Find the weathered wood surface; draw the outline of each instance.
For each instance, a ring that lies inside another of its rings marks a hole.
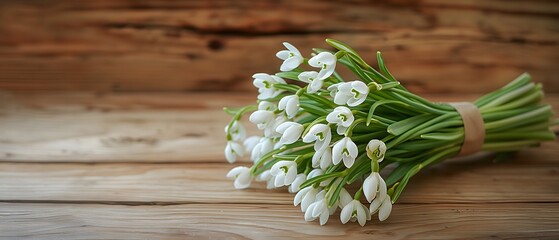
[[[250,76],[257,72],[276,72],[281,62],[273,56],[281,47],[281,41],[290,41],[308,55],[311,47],[325,47],[324,38],[330,37],[346,41],[374,63],[374,51],[381,50],[395,76],[411,89],[423,92],[454,93],[477,93],[489,91],[511,80],[524,71],[530,72],[538,82],[544,83],[548,92],[559,92],[558,67],[559,58],[559,1],[525,0],[504,2],[495,0],[451,1],[432,0],[411,2],[395,0],[378,3],[374,1],[266,1],[256,3],[252,1],[108,1],[14,1],[0,2],[0,89],[17,91],[60,90],[91,90],[99,92],[120,91],[246,91],[252,89]]]
[[[162,204],[185,203],[230,203],[279,204],[292,205],[294,195],[287,193],[286,189],[268,191],[263,183],[255,183],[251,189],[239,191],[234,189],[231,180],[225,178],[226,173],[234,166],[226,163],[216,164],[134,164],[130,163],[114,164],[44,164],[0,163],[0,201],[46,201],[66,203],[79,202],[88,203],[92,202],[141,204],[146,203]],[[462,162],[450,162],[424,171],[412,180],[399,202],[405,203],[469,203],[554,202],[559,199],[559,189],[556,184],[559,179],[559,160],[557,156],[547,156],[556,163],[542,163],[534,159],[513,159],[505,163],[492,163],[486,160]]]
[[[255,95],[229,94],[111,94],[107,95],[85,94],[35,94],[17,95],[0,93],[0,159],[6,161],[53,162],[196,162],[223,162],[223,147],[225,143],[223,128],[230,119],[222,110],[223,106],[239,107],[254,102]],[[540,161],[548,161],[548,156],[559,156],[559,148],[551,146],[539,149],[529,149],[519,154],[523,156],[536,158]],[[474,100],[476,95],[457,95],[450,97],[430,95],[430,99],[438,101]],[[559,98],[555,95],[549,95],[547,99],[559,113]],[[245,127],[252,125],[245,119]]]
[[[403,204],[395,205],[392,216],[384,222],[373,221],[364,228],[356,224],[343,225],[335,219],[322,227],[316,223],[305,223],[299,210],[291,206],[280,205],[236,204],[186,204],[166,206],[139,206],[84,204],[40,204],[0,203],[0,238],[13,239],[177,239],[379,239],[544,239],[556,239],[559,234],[559,203],[519,204]]]
[[[299,208],[292,205],[293,196],[284,189],[266,190],[263,184],[255,183],[251,189],[236,191],[224,174],[234,165],[227,164],[222,155],[223,143],[223,126],[228,119],[220,108],[225,105],[239,106],[253,101],[254,97],[237,94],[61,94],[34,94],[16,95],[4,93],[0,95],[0,239],[205,239],[281,238],[338,239],[344,236],[360,239],[380,238],[385,239],[522,238],[555,239],[559,238],[559,142],[548,142],[537,148],[523,150],[514,157],[497,163],[478,157],[450,161],[425,170],[413,178],[387,222],[374,221],[364,227],[355,224],[341,225],[336,213],[325,227],[305,222]],[[475,95],[429,96],[432,100],[450,101],[475,99]],[[559,98],[552,94],[545,99],[558,110]]]

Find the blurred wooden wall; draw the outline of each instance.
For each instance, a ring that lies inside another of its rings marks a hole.
[[[0,89],[6,91],[93,91],[97,92],[128,91],[167,91],[171,92],[210,91],[253,91],[250,75],[257,72],[275,73],[281,62],[273,55],[282,48],[281,41],[290,41],[307,55],[312,47],[327,47],[323,40],[328,37],[348,42],[374,64],[374,51],[379,50],[383,52],[389,67],[396,77],[414,91],[440,93],[478,93],[495,89],[525,71],[530,72],[536,81],[544,83],[547,92],[559,93],[559,1],[535,0],[501,1],[493,0],[357,1],[304,1],[298,0],[252,1],[248,0],[222,1],[99,0],[91,1],[53,0],[33,1],[1,0],[0,5]]]

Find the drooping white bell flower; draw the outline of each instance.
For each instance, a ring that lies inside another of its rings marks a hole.
[[[329,208],[328,207],[328,201],[326,197],[326,192],[327,191],[323,190],[316,195],[315,200],[314,202],[310,204],[306,212],[305,213],[305,221],[313,221],[318,218],[319,218],[320,225],[325,225],[328,220],[331,212]]]
[[[295,95],[289,95],[287,96],[286,96],[281,99],[280,100],[278,104],[278,109],[281,110],[285,110],[286,113],[288,118],[291,119],[298,113],[299,109],[299,96]]]
[[[319,151],[325,151],[326,148],[330,143],[332,137],[331,132],[331,130],[329,126],[325,124],[314,124],[310,129],[307,134],[303,137],[303,142],[307,143],[314,142],[315,142],[314,146],[314,150],[318,152]]]
[[[243,145],[244,145],[247,152],[251,153],[255,147],[260,141],[261,137],[259,136],[252,136],[247,138],[243,141]]]
[[[324,170],[323,170],[319,168],[318,169],[314,169],[310,171],[307,177],[307,180],[316,177],[320,176],[324,174]],[[323,187],[328,185],[332,180],[333,179],[327,179],[329,180],[322,181],[319,185]]]
[[[335,69],[337,60],[335,55],[329,52],[321,52],[315,56],[310,59],[309,58],[308,64],[313,67],[320,68],[320,70],[317,76],[317,78],[323,80],[327,78],[332,75]]]
[[[285,122],[287,122],[288,119],[287,118],[284,114],[278,114],[271,123],[264,128],[264,136],[270,138],[282,137],[281,136],[281,134],[276,131],[277,127]]]
[[[348,222],[350,220],[354,221],[357,220],[360,225],[363,227],[368,219],[369,221],[371,216],[366,206],[360,203],[359,200],[352,200],[350,203],[343,207],[343,208],[340,214],[340,218],[342,223],[344,224]]]
[[[345,188],[342,188],[340,192],[340,193],[338,201],[338,207],[341,209],[350,203],[353,199],[352,197],[349,193]]]
[[[303,173],[301,173],[297,175],[295,179],[291,185],[289,185],[288,190],[290,193],[294,193],[299,191],[300,190],[300,186],[307,178],[307,176]]]
[[[289,43],[287,42],[283,42],[283,45],[288,49],[286,50],[282,50],[276,53],[276,55],[279,59],[284,60],[280,68],[280,71],[290,71],[296,68],[302,63],[304,59],[298,49]]]
[[[273,165],[270,169],[270,173],[274,176],[275,176],[275,181],[274,185],[277,187],[286,186],[292,184],[295,179],[297,175],[297,164],[293,161],[289,161],[281,160],[283,161],[279,161]]]
[[[332,160],[335,165],[339,164],[343,159],[344,165],[348,168],[349,168],[353,165],[358,154],[358,151],[357,146],[349,137],[345,137],[335,143],[332,149]]]
[[[366,84],[361,81],[352,81],[350,82],[340,83],[332,85],[327,89],[332,92],[330,94],[334,99],[334,103],[341,105],[347,104],[349,106],[353,107],[359,105],[365,101],[369,92],[369,89]]]
[[[275,181],[275,177],[270,174],[270,170],[265,170],[265,171],[255,177],[255,180],[261,182],[266,182],[267,186],[265,187],[268,189],[274,189],[275,187],[274,183]]]
[[[238,157],[242,157],[244,154],[244,150],[242,146],[242,145],[237,142],[232,141],[228,141],[224,151],[226,159],[229,163],[234,163],[237,159]]]
[[[233,141],[241,141],[245,139],[246,137],[246,130],[242,124],[238,121],[234,121],[231,127],[231,129],[229,129],[229,124],[225,126],[225,133],[230,135]]]
[[[323,151],[315,151],[315,152],[312,159],[312,168],[316,168],[320,167],[320,169],[325,170],[332,164],[332,149],[328,146],[325,147]]]
[[[322,87],[324,80],[322,79],[318,79],[318,72],[314,71],[307,71],[303,72],[298,75],[298,79],[304,82],[308,83],[307,92],[308,93],[315,93],[322,88]]]
[[[373,200],[370,206],[369,213],[372,215],[376,213],[378,210],[378,218],[381,222],[382,221],[386,220],[390,215],[392,210],[392,204],[390,195],[387,195],[383,198],[378,197]]]
[[[252,179],[252,176],[250,172],[250,168],[248,168],[243,166],[239,166],[232,169],[227,173],[226,177],[234,179],[234,187],[237,189],[244,189],[249,187],[251,183]]]
[[[273,121],[275,117],[275,115],[272,111],[264,110],[257,110],[250,115],[249,120],[251,122],[257,125],[257,128],[262,130],[269,126],[273,124]]]
[[[253,85],[258,88],[259,93],[258,98],[259,99],[266,99],[275,97],[283,91],[274,87],[274,84],[285,84],[286,82],[281,78],[277,76],[264,73],[258,73],[253,75],[254,80],[253,81]]]
[[[301,135],[304,130],[304,126],[302,124],[295,122],[285,122],[281,124],[276,128],[276,131],[282,135],[279,141],[280,144],[284,145],[293,143],[300,139]]]
[[[272,139],[264,137],[261,137],[259,141],[254,147],[251,153],[251,159],[255,162],[259,160],[262,156],[268,153],[274,149],[274,145]]]
[[[302,189],[295,195],[294,200],[294,206],[301,204],[301,210],[302,212],[306,212],[309,206],[315,201],[316,197],[316,195],[322,190],[318,188],[314,188],[313,186],[309,186]]]
[[[374,199],[379,198],[383,199],[386,197],[387,193],[387,187],[385,182],[378,172],[372,172],[363,182],[363,192],[368,202],[371,203]]]
[[[271,102],[265,101],[260,101],[258,106],[258,110],[263,110],[272,111],[272,112],[276,110],[277,109],[277,105]]]
[[[366,150],[367,152],[367,156],[371,159],[375,159],[379,162],[382,162],[384,158],[387,149],[385,143],[379,140],[375,139],[372,139],[367,145]]]
[[[350,109],[346,107],[342,106],[340,106],[335,108],[332,112],[327,115],[326,119],[329,123],[338,125],[337,126],[337,133],[340,135],[344,134],[347,129],[353,122],[355,118],[354,117]]]

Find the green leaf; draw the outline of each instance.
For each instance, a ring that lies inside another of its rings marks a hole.
[[[369,126],[372,119],[372,117],[376,108],[382,105],[387,104],[397,104],[405,106],[410,106],[400,101],[394,100],[384,99],[382,100],[376,101],[371,107],[369,110],[367,118],[366,125]]]
[[[300,81],[298,77],[298,75],[301,73],[297,72],[289,71],[291,72],[281,72],[274,74],[279,77],[293,80]]]
[[[433,115],[429,114],[421,114],[423,115],[419,115],[412,117],[408,118],[404,120],[396,122],[397,123],[390,124],[387,130],[390,134],[397,136],[421,124],[426,122],[431,119],[432,119]]]
[[[310,186],[316,183],[319,183],[323,181],[327,180],[330,178],[343,176],[343,172],[332,172],[334,173],[325,174],[317,176],[307,180],[300,185],[300,189]]]
[[[394,77],[389,71],[385,65],[383,60],[382,55],[380,51],[377,51],[377,60],[379,67],[380,70],[385,76],[386,77],[391,80],[397,82],[397,81]]]

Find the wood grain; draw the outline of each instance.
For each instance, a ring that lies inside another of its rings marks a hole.
[[[17,239],[145,239],[304,239],[338,239],[342,238],[361,239],[475,239],[483,238],[492,239],[526,238],[531,239],[556,239],[559,235],[559,203],[519,204],[442,204],[432,205],[404,204],[396,205],[390,218],[384,222],[374,221],[364,227],[355,224],[341,225],[337,217],[333,217],[326,226],[320,226],[315,222],[306,224],[299,210],[288,206],[241,204],[196,204],[165,206],[146,206],[47,204],[22,204],[0,203],[0,238]]]
[[[230,119],[222,110],[223,106],[236,107],[254,103],[255,95],[233,94],[123,94],[107,94],[103,95],[74,93],[13,95],[0,93],[0,161],[57,162],[224,162],[223,150],[225,143],[223,128]],[[540,161],[549,161],[550,157],[559,155],[559,149],[555,143],[545,143],[543,148],[528,149],[521,152],[519,157],[526,157]],[[434,101],[474,100],[477,95],[461,95],[447,96],[427,95]],[[559,113],[559,98],[555,95],[550,95],[545,99],[553,106],[555,111]],[[252,126],[247,120],[245,126]]]
[[[247,203],[292,205],[294,195],[287,193],[286,189],[267,190],[264,183],[254,183],[250,189],[240,191],[233,188],[232,181],[224,177],[232,166],[226,163],[212,164],[134,164],[130,163],[116,164],[54,164],[0,163],[0,201],[23,201],[76,202],[92,203],[97,202],[118,204],[122,203],[137,204],[210,203]],[[548,156],[550,162],[540,162],[535,159],[514,159],[501,163],[492,163],[486,160],[479,160],[455,162],[451,161],[423,171],[411,181],[399,202],[406,203],[467,203],[510,202],[556,202],[559,198],[559,188],[555,185],[559,179],[559,166],[555,163],[559,160],[556,156]]]
[[[409,88],[421,92],[452,93],[479,93],[495,89],[525,71],[530,72],[538,82],[544,83],[548,92],[559,93],[559,85],[555,78],[558,74],[555,63],[559,61],[559,4],[555,2],[522,0],[504,4],[499,1],[478,0],[462,2],[452,2],[436,0],[404,2],[395,0],[372,3],[368,1],[339,2],[335,1],[267,1],[256,3],[249,1],[136,1],[109,1],[81,2],[56,0],[45,3],[41,1],[2,1],[0,10],[0,88],[12,91],[64,91],[83,90],[100,92],[125,91],[252,91],[250,75],[257,72],[276,72],[280,63],[273,55],[282,48],[281,42],[288,41],[296,45],[308,56],[311,47],[325,47],[324,38],[329,37],[347,41],[374,64],[374,51],[381,49],[392,72]]]

